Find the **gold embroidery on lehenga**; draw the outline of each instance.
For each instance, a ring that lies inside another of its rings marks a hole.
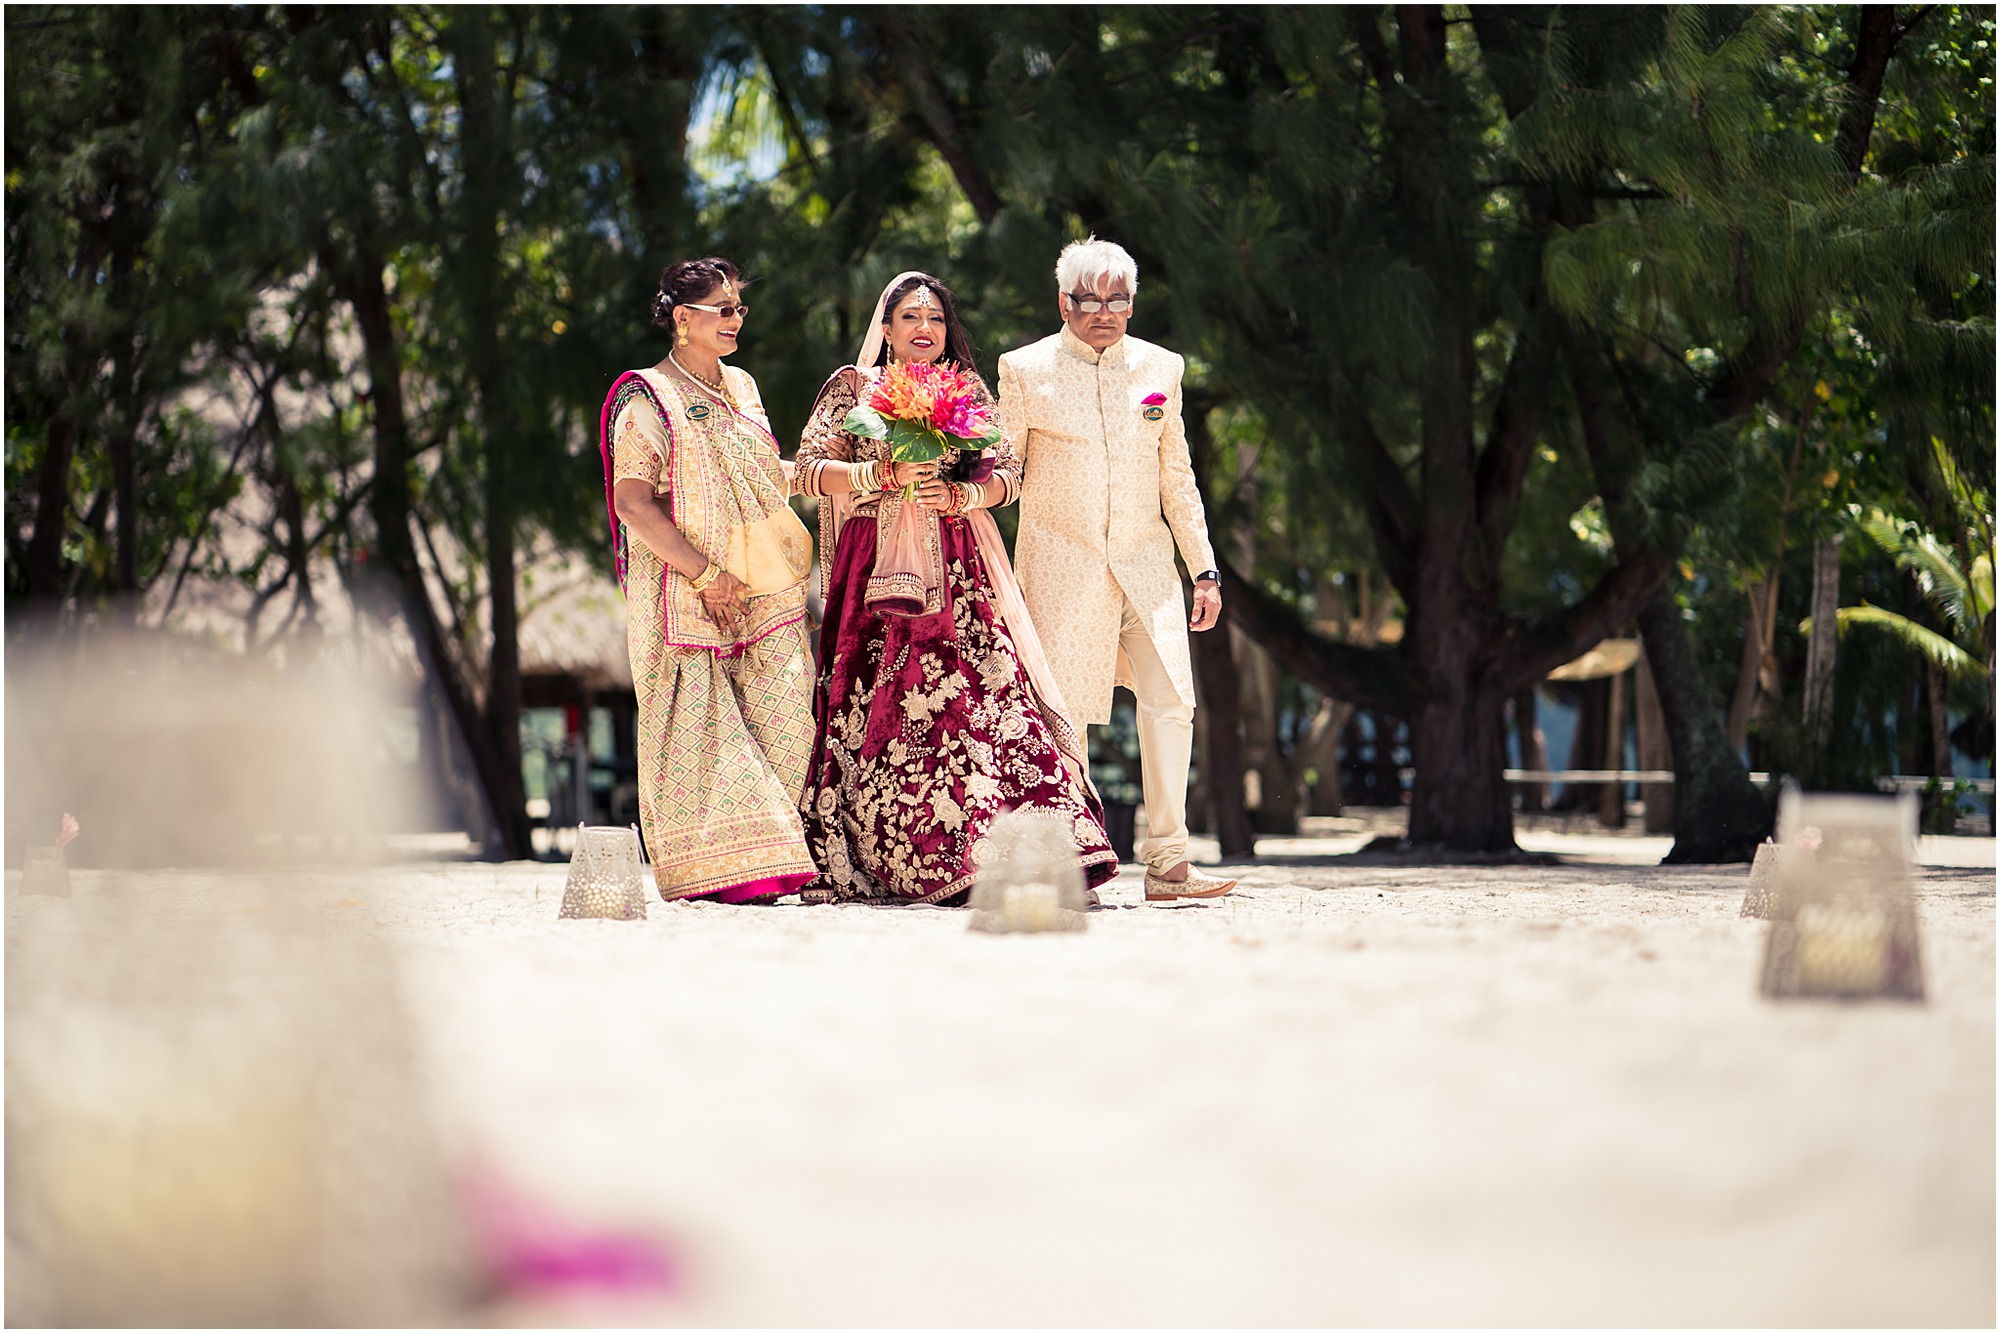
[[[940,563],[950,610],[951,639],[894,640],[894,649],[866,634],[852,661],[823,661],[818,680],[830,692],[841,681],[846,693],[828,695],[826,750],[807,805],[809,837],[836,899],[936,902],[964,892],[988,850],[983,830],[999,809],[1015,805],[1048,811],[1092,832],[1078,839],[1083,861],[1092,867],[1116,860],[1101,827],[1088,811],[1083,788],[1066,774],[1048,728],[1056,723],[1037,702],[975,558],[960,551]],[[826,466],[880,456],[880,444],[848,438],[834,427],[853,395],[832,382],[823,393],[799,453],[802,490],[812,491]],[[895,732],[878,742],[868,739],[871,720],[878,738],[889,720]],[[822,548],[823,569],[834,567],[832,542]],[[873,707],[886,684],[906,681],[881,699],[882,713]],[[850,595],[848,614],[870,614]],[[856,510],[859,517],[876,507],[871,501]]]

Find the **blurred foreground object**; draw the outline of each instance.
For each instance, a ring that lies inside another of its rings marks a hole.
[[[680,1266],[666,1241],[641,1232],[584,1226],[529,1198],[489,1167],[469,1173],[463,1192],[483,1266],[501,1298],[534,1302],[657,1300],[677,1294],[683,1285]]]
[[[559,918],[579,919],[600,918],[624,920],[645,919],[647,912],[638,827],[588,826],[579,823],[576,845],[571,857]]]
[[[98,628],[9,636],[6,655],[6,833],[9,864],[62,818],[90,825],[92,836],[67,858],[73,866],[137,868],[268,864],[383,854],[387,815],[414,801],[413,774],[392,759],[387,739],[393,707],[384,684],[336,655],[245,656],[169,633]]]
[[[971,898],[972,915],[970,930],[999,933],[1085,930],[1087,926],[1086,903],[1078,849],[1065,818],[1037,812],[1013,812],[997,817],[990,831]]]
[[[1766,996],[1883,997],[1922,1000],[1923,988],[1912,876],[1918,807],[1914,797],[1808,794],[1790,788],[1781,796],[1778,817],[1779,847],[1762,986]]]
[[[64,848],[80,834],[80,826],[72,814],[64,812],[55,844],[28,847],[19,891],[28,895],[67,897],[71,892]]]
[[[155,1326],[416,1324],[460,1321],[477,1291],[389,959],[380,942],[318,923],[303,901],[311,885],[209,882],[196,888],[127,885],[62,899],[14,898],[6,938],[6,1321],[11,1325]]]
[[[27,849],[20,888],[22,894],[41,896],[68,897],[71,893],[66,861],[62,848],[57,845],[31,846]]]

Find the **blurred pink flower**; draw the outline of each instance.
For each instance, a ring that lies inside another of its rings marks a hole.
[[[504,1293],[543,1297],[597,1295],[639,1296],[669,1294],[681,1288],[681,1272],[666,1244],[654,1237],[635,1232],[591,1228],[565,1220],[548,1207],[530,1200],[488,1168],[473,1171],[463,1184],[463,1195],[489,1278]]]

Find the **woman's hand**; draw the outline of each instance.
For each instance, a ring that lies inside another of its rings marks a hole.
[[[878,470],[878,476],[884,485],[892,488],[910,485],[920,485],[936,477],[939,470],[939,459],[922,463],[885,461]]]
[[[726,570],[718,570],[713,581],[700,591],[697,595],[711,621],[726,634],[735,635],[740,628],[747,609],[747,586]]]
[[[949,511],[956,498],[953,493],[953,485],[946,481],[932,476],[919,485],[915,497],[918,504],[924,507],[941,512]]]

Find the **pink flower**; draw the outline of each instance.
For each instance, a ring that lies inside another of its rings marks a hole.
[[[984,427],[983,414],[969,398],[960,398],[948,403],[941,403],[932,420],[933,427],[945,433],[963,438],[969,438],[980,434]]]
[[[1156,392],[1149,395],[1142,400],[1142,404],[1146,406],[1156,406],[1163,405],[1166,401],[1166,395],[1160,392]]]

